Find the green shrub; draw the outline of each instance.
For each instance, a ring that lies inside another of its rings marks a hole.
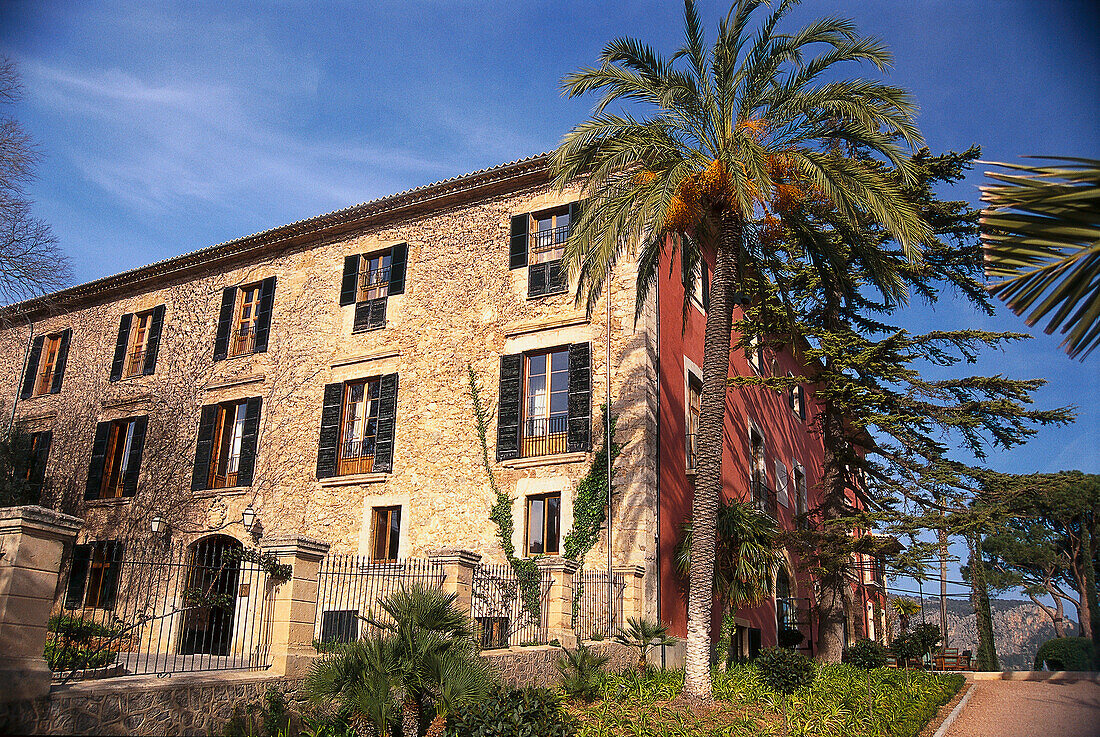
[[[790,694],[813,683],[815,675],[813,663],[805,656],[783,648],[767,648],[759,654],[754,663],[764,684],[773,691],[784,694]]]
[[[235,705],[232,716],[223,729],[223,737],[275,737],[291,732],[292,715],[288,708],[285,696],[279,689],[269,688],[264,697],[262,704],[254,702]]]
[[[74,616],[60,614],[52,616],[48,621],[47,631],[60,634],[71,641],[86,641],[93,637],[113,637],[121,633],[121,627],[117,625],[108,625]]]
[[[45,646],[44,657],[51,672],[88,669],[104,667],[115,663],[117,659],[117,653],[109,650],[101,650],[85,644],[71,641],[57,640],[48,640]]]
[[[842,662],[864,669],[872,669],[886,665],[887,655],[885,647],[876,641],[869,639],[860,639],[847,648],[842,652]]]
[[[1090,638],[1080,637],[1054,638],[1043,643],[1038,650],[1034,662],[1034,668],[1038,670],[1043,669],[1044,662],[1051,671],[1087,671],[1092,670],[1094,654],[1094,644]]]
[[[571,698],[589,702],[600,695],[599,679],[608,660],[607,656],[594,654],[590,649],[582,644],[575,650],[562,649],[562,654],[556,665],[562,676],[560,687]]]
[[[790,649],[795,648],[803,642],[805,638],[804,634],[797,629],[789,628],[783,628],[778,632],[777,643],[779,647]]]
[[[450,715],[446,733],[448,737],[514,737],[518,736],[545,737],[573,737],[578,730],[575,721],[563,711],[559,697],[548,689],[532,688],[514,690],[501,690],[490,696],[460,708]]]

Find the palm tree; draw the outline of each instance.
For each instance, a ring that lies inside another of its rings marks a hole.
[[[715,262],[705,336],[697,473],[692,515],[694,530],[688,611],[686,694],[711,698],[709,660],[716,522],[722,478],[721,457],[733,311],[740,298],[737,289],[751,276],[766,275],[780,245],[782,217],[808,200],[825,200],[843,214],[869,213],[898,239],[913,258],[925,228],[901,190],[910,173],[904,145],[920,142],[908,94],[894,87],[862,79],[836,79],[836,67],[845,62],[868,62],[883,71],[891,59],[881,42],[859,36],[850,20],[826,17],[791,34],[779,34],[775,28],[796,2],[785,0],[765,16],[754,36],[749,27],[761,0],[740,0],[720,24],[714,48],[707,50],[693,1],[685,0],[685,44],[669,59],[633,38],[609,42],[597,66],[569,74],[562,84],[568,97],[603,92],[591,118],[566,134],[552,162],[558,187],[581,181],[587,201],[566,246],[565,260],[578,283],[577,299],[593,306],[618,259],[635,251],[639,265],[637,295],[639,312],[656,278],[658,265],[678,252],[686,269],[693,269],[705,255]],[[882,156],[901,176],[901,181],[842,151],[855,146]],[[829,268],[843,269],[843,261],[826,242],[813,256]],[[885,269],[874,276],[888,289],[896,288],[896,275]],[[607,112],[614,102],[640,107],[644,114]]]
[[[614,636],[614,640],[620,644],[637,649],[639,653],[639,658],[636,667],[640,674],[644,674],[647,668],[647,654],[655,646],[674,645],[678,639],[667,635],[667,628],[665,624],[644,619],[631,617],[627,619],[627,627],[619,629]]]
[[[986,173],[1000,184],[982,187],[982,199],[987,205],[980,221],[989,277],[1006,277],[989,290],[1019,314],[1028,312],[1027,323],[1032,326],[1048,315],[1047,334],[1059,329],[1068,334],[1063,343],[1070,357],[1087,356],[1100,342],[1100,159],[1058,158],[1053,166],[996,165],[1010,171]]]
[[[391,594],[379,602],[380,611],[364,618],[377,631],[364,640],[348,644],[316,663],[307,677],[304,690],[311,701],[322,705],[333,702],[358,731],[364,732],[368,726],[379,735],[388,735],[399,720],[405,737],[417,737],[420,733],[420,714],[427,705],[435,709],[436,716],[428,730],[428,735],[442,735],[447,715],[457,706],[487,696],[494,683],[486,664],[477,657],[471,621],[454,604],[457,595],[415,586]]]
[[[921,605],[913,600],[896,597],[890,601],[893,608],[898,615],[899,619],[899,632],[905,633],[908,630],[910,619],[913,615],[921,611]]]

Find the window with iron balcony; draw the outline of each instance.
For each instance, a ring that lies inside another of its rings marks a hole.
[[[563,264],[564,248],[579,213],[579,202],[537,212],[513,216],[511,220],[510,269],[528,267],[528,298],[538,298],[568,291],[568,277]]]
[[[219,317],[213,357],[215,361],[266,352],[268,347],[276,284],[276,277],[272,276],[262,281],[241,286],[228,287],[224,290]]]
[[[71,328],[59,332],[43,335],[39,335],[32,340],[26,363],[20,395],[20,399],[28,399],[36,396],[59,393],[64,375],[72,332]]]

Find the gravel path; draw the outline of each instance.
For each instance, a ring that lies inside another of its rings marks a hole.
[[[1041,681],[997,681],[977,681],[972,686],[974,692],[968,704],[948,731],[946,737],[1089,737],[1100,737],[1100,684],[1093,681],[1061,682]]]

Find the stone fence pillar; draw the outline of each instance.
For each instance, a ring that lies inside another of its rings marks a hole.
[[[459,549],[441,549],[428,552],[428,559],[432,562],[440,565],[444,573],[443,590],[448,593],[456,594],[456,604],[460,610],[468,615],[472,615],[472,588],[474,572],[483,557],[479,554],[471,551]]]
[[[625,585],[623,596],[623,623],[625,627],[628,618],[645,618],[645,607],[643,583],[645,570],[643,566],[637,565],[617,566],[612,569],[614,574],[623,576]]]
[[[580,563],[567,558],[555,556],[538,559],[536,565],[542,570],[551,572],[552,581],[545,604],[546,611],[543,615],[546,619],[549,639],[558,639],[563,648],[576,648],[578,641],[572,627],[573,601],[573,575],[580,567]]]
[[[37,506],[0,508],[0,702],[33,699],[49,693],[51,674],[44,658],[48,619],[54,602],[64,548],[73,542],[83,523],[80,519]]]
[[[318,583],[320,563],[329,550],[330,544],[300,536],[265,540],[260,547],[264,553],[275,555],[281,563],[291,565],[292,573],[290,579],[275,586],[272,617],[271,646],[272,673],[290,678],[303,677],[318,654],[312,645],[318,606]]]

